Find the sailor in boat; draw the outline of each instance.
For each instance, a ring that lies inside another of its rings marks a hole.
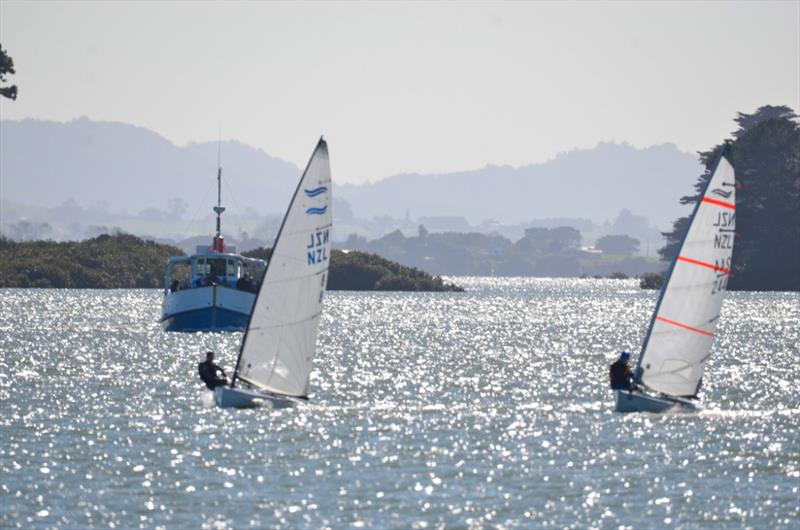
[[[629,352],[623,351],[620,355],[619,359],[610,365],[609,376],[611,389],[618,390],[628,390],[632,389],[632,372],[628,363],[630,356]]]
[[[214,363],[214,354],[211,350],[206,353],[206,361],[198,364],[198,369],[199,375],[209,390],[213,390],[219,386],[228,386],[227,376],[221,367]],[[218,376],[221,372],[222,377]]]

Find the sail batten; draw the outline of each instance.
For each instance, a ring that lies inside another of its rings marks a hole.
[[[723,152],[693,213],[684,240],[665,280],[665,284],[656,306],[638,363],[637,380],[648,388],[672,396],[694,396],[699,389],[715,335],[723,298],[732,269],[731,263],[735,223],[735,177],[733,168]]]
[[[313,360],[331,249],[331,180],[327,146],[321,138],[299,182],[276,239],[243,341],[234,377],[255,387],[276,394],[303,398],[307,393]]]

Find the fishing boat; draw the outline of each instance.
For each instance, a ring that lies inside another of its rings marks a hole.
[[[723,298],[731,271],[732,252],[735,229],[735,179],[734,168],[727,158],[725,145],[720,153],[705,189],[696,204],[686,233],[668,272],[648,328],[634,372],[632,390],[616,390],[616,410],[620,412],[662,412],[670,409],[688,411],[698,409],[696,401],[715,335]]]
[[[326,142],[321,137],[302,176],[282,222],[241,343],[239,354],[230,386],[220,386],[215,389],[215,400],[218,406],[244,408],[266,405],[281,408],[306,400],[328,275],[332,227],[330,166]]]
[[[217,180],[218,195],[217,205],[213,207],[216,217],[216,233],[210,246],[198,245],[193,255],[169,257],[165,273],[161,323],[164,330],[185,332],[204,331],[243,331],[253,307],[258,286],[255,279],[260,277],[266,265],[266,261],[237,254],[235,246],[225,244],[221,229],[221,216],[225,209],[221,202],[222,167],[218,163]],[[182,277],[179,270],[183,269]]]

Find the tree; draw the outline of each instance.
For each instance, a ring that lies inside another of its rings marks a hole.
[[[635,237],[640,237],[647,234],[650,229],[650,223],[646,217],[634,214],[628,209],[624,207],[619,213],[613,222],[610,231],[616,234],[626,234]]]
[[[733,161],[740,188],[737,192],[736,233],[733,254],[734,275],[731,279],[731,288],[749,290],[785,290],[800,291],[800,128],[797,122],[787,117],[762,121],[748,130],[737,139],[733,153]]]
[[[6,74],[15,74],[13,59],[7,55],[6,51],[2,49],[2,45],[0,45],[0,82],[6,82]],[[0,95],[10,99],[15,100],[17,96],[17,85],[13,85],[9,87],[0,87]]]
[[[553,238],[550,244],[550,251],[560,252],[566,250],[572,250],[579,249],[582,241],[581,233],[575,228],[568,226],[561,226],[549,230],[553,237]]]
[[[733,254],[733,273],[729,285],[732,290],[787,290],[800,291],[800,176],[800,128],[795,112],[784,106],[762,106],[753,114],[740,113],[735,121],[741,126],[733,135],[735,139],[731,142],[729,156],[734,166],[737,180],[736,231]],[[698,154],[706,169],[695,185],[696,194],[681,198],[681,204],[696,203],[710,178],[713,167],[723,146],[721,143],[708,151]],[[688,218],[680,218],[673,223],[673,230],[664,234],[668,244],[658,251],[666,262],[675,257],[688,225]]]
[[[748,131],[748,130],[762,122],[771,119],[786,119],[791,120],[798,117],[791,108],[784,106],[776,106],[767,105],[760,107],[754,114],[749,114],[739,113],[735,120],[741,128],[733,133],[734,137],[738,138]]]
[[[566,226],[563,226],[551,229],[539,227],[526,228],[524,237],[514,244],[522,253],[543,253],[547,252],[554,253],[559,253],[566,250],[573,250],[579,248],[582,240],[580,232],[574,228]]]
[[[608,235],[598,239],[595,245],[595,247],[605,253],[617,255],[631,255],[636,254],[639,250],[640,244],[639,240],[626,235]]]
[[[658,250],[661,260],[668,263],[676,256],[679,250],[679,247],[688,228],[689,217],[685,216],[673,221],[672,231],[668,232],[662,232],[662,234],[667,241],[664,247]]]

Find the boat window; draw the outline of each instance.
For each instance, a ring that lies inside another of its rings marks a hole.
[[[231,277],[236,278],[240,275],[237,274],[237,262],[234,260],[227,260],[227,276]]]
[[[209,272],[207,270],[206,259],[204,258],[197,258],[196,263],[195,269],[197,275],[205,275]]]
[[[173,292],[180,290],[186,289],[190,284],[191,271],[189,262],[176,262],[169,271],[166,288]]]
[[[216,276],[220,277],[225,276],[226,272],[226,259],[209,259],[208,261],[210,270],[209,275]]]

